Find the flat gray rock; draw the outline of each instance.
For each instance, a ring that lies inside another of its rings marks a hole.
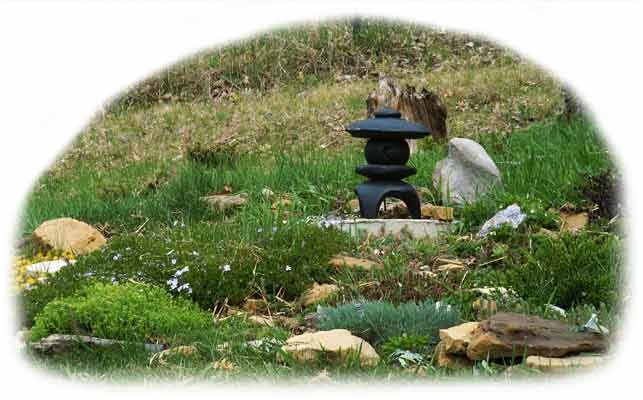
[[[445,204],[450,203],[460,204],[474,202],[480,194],[485,194],[492,186],[501,184],[501,175],[496,165],[481,145],[472,140],[464,138],[454,138],[449,141],[448,148],[448,157],[438,162],[433,175],[433,186],[442,193],[442,200]]]

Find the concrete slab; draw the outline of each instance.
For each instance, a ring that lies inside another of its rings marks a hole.
[[[446,222],[429,219],[367,219],[357,218],[351,219],[337,220],[333,221],[333,225],[352,236],[356,236],[360,234],[369,234],[379,237],[390,235],[407,237],[411,237],[415,239],[429,238],[433,238],[437,237],[439,233],[445,231],[454,226],[458,222]]]

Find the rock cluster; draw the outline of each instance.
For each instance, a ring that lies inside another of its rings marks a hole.
[[[591,332],[575,332],[570,325],[557,320],[546,320],[539,317],[512,313],[497,313],[488,319],[480,322],[469,322],[447,329],[440,330],[440,345],[436,354],[439,366],[451,366],[458,362],[465,365],[467,361],[507,358],[515,358],[536,356],[541,358],[531,358],[532,363],[543,362],[558,366],[575,364],[576,359],[558,358],[586,352],[600,352],[604,350],[606,345],[603,335]],[[588,361],[580,361],[576,364],[589,365]],[[546,361],[552,358],[560,361]],[[542,356],[548,359],[543,361]]]

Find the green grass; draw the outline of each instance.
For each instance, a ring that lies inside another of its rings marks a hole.
[[[278,194],[287,194],[293,197],[293,208],[301,215],[309,215],[328,210],[328,206],[339,191],[348,192],[350,187],[345,182],[358,182],[352,171],[357,163],[357,154],[334,156],[311,152],[296,154],[277,153],[267,159],[262,156],[247,157],[233,166],[212,169],[207,165],[190,162],[180,162],[173,178],[151,193],[140,193],[144,182],[140,174],[144,169],[131,168],[118,174],[95,174],[90,170],[66,182],[50,182],[47,177],[37,193],[28,200],[24,220],[24,233],[30,232],[39,224],[45,220],[66,215],[85,220],[90,223],[101,224],[109,223],[117,227],[121,226],[125,229],[133,229],[149,219],[153,222],[170,225],[177,220],[187,223],[204,220],[222,221],[229,217],[212,212],[200,198],[209,194],[223,191],[225,185],[231,184],[235,191],[248,193],[251,202],[232,218],[261,222],[258,226],[263,226],[275,219],[270,209],[272,202],[261,197],[261,189],[268,187]],[[132,185],[114,196],[103,196],[99,189],[120,184],[121,181],[140,182],[138,186]]]
[[[331,212],[335,203],[354,197],[351,190],[360,180],[353,168],[365,161],[358,150],[330,153],[311,150],[242,156],[235,164],[214,167],[196,162],[176,161],[170,178],[154,190],[146,190],[148,171],[164,170],[163,166],[156,168],[146,163],[132,165],[115,173],[86,169],[76,176],[46,176],[38,189],[27,201],[23,231],[26,235],[44,220],[68,215],[95,224],[108,224],[115,229],[134,230],[143,223],[169,225],[178,220],[189,223],[205,220],[220,221],[231,219],[247,221],[253,225],[264,226],[276,220],[271,209],[272,202],[261,197],[261,190],[268,187],[278,195],[286,195],[292,198],[291,215],[299,218]],[[582,183],[584,172],[594,175],[611,167],[609,156],[594,127],[582,119],[568,123],[562,120],[546,122],[503,138],[479,138],[497,164],[503,176],[504,189],[464,211],[478,214],[477,223],[491,216],[494,209],[512,202],[539,202],[543,208],[559,207],[566,201],[576,202],[580,199],[575,187]],[[199,198],[208,194],[223,191],[225,185],[231,185],[234,191],[248,193],[250,204],[231,216],[215,214]],[[413,156],[409,163],[418,169],[418,174],[408,180],[415,185],[432,188],[431,179],[435,163],[446,156],[446,147],[435,144]],[[436,192],[434,200],[440,202]]]

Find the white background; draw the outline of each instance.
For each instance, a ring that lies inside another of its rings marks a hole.
[[[459,394],[473,397],[506,395],[535,398],[553,394],[576,398],[618,396],[617,390],[640,387],[641,345],[640,297],[635,291],[640,285],[640,273],[636,271],[640,258],[640,214],[636,201],[641,198],[641,114],[641,72],[642,8],[640,2],[610,1],[507,1],[503,2],[355,1],[323,1],[313,2],[296,1],[146,2],[30,2],[0,3],[0,138],[3,152],[0,158],[2,196],[0,239],[2,260],[9,260],[11,242],[23,199],[33,183],[75,135],[111,97],[147,75],[198,50],[292,22],[355,14],[393,17],[432,24],[455,30],[479,33],[519,51],[571,84],[590,107],[625,174],[630,238],[628,278],[632,295],[614,362],[601,372],[551,384],[444,384],[429,386],[391,385],[358,389],[343,387],[342,395],[391,397],[432,395],[451,398]],[[179,396],[198,393],[202,388],[166,386],[161,393],[158,386],[97,386],[59,381],[36,372],[15,355],[12,323],[14,306],[6,292],[3,303],[2,378],[4,396],[89,397],[158,395]],[[266,388],[254,383],[236,389],[262,398],[292,396],[328,397],[340,394],[338,389],[319,388]],[[6,273],[1,274],[3,291],[8,289],[8,261]],[[212,396],[212,386],[206,394]]]

